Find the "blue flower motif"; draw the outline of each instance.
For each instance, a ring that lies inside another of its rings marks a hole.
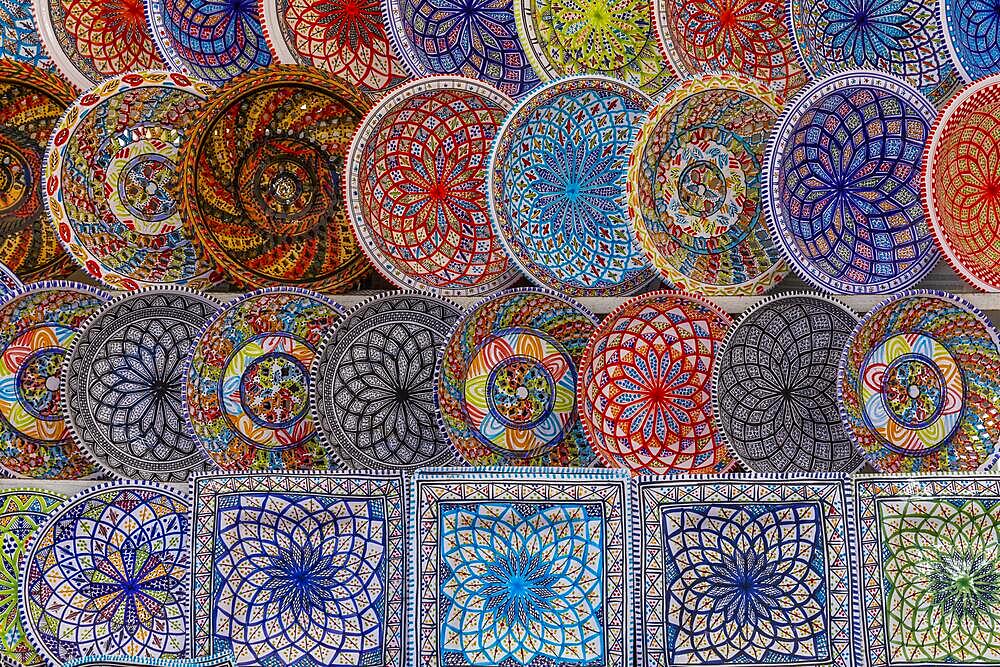
[[[385,606],[385,512],[379,500],[350,500],[316,496],[269,494],[242,494],[219,512],[219,549],[215,563],[216,592],[214,628],[217,646],[234,653],[238,665],[382,665]]]
[[[945,11],[947,15],[946,28],[949,32],[956,55],[970,79],[974,80],[1000,72],[1000,3],[996,0],[956,0],[948,3]]]
[[[666,581],[671,664],[709,664],[780,663],[823,660],[829,658],[828,618],[820,520],[821,514],[816,503],[780,505],[726,505],[667,508],[663,513]]]
[[[844,54],[852,60],[854,66],[861,67],[870,62],[881,62],[889,59],[889,53],[899,49],[899,43],[907,38],[908,33],[903,27],[910,18],[902,11],[906,4],[905,0],[832,0],[821,18],[828,23],[828,29],[832,36],[832,46],[843,50]]]
[[[603,521],[584,505],[550,505],[526,515],[508,503],[483,503],[472,508],[453,507],[443,511],[442,556],[446,567],[442,587],[446,620],[441,630],[441,653],[463,659],[465,665],[487,667],[511,660],[520,665],[549,664],[602,665],[604,660],[604,627],[602,615]]]

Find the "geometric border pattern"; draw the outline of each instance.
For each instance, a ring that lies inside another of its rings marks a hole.
[[[642,611],[636,627],[640,667],[666,667],[670,666],[667,608],[670,594],[664,565],[668,556],[664,540],[662,508],[683,505],[754,505],[810,501],[823,505],[822,517],[827,573],[827,605],[829,617],[829,659],[815,664],[836,667],[852,667],[859,663],[858,640],[857,596],[854,591],[856,553],[850,515],[850,489],[845,475],[818,474],[792,479],[776,475],[733,475],[699,480],[694,477],[665,478],[648,476],[639,478],[637,490],[637,520],[634,532],[635,574],[637,578],[637,607]]]
[[[405,479],[402,474],[371,471],[357,471],[342,473],[316,470],[291,473],[196,475],[191,483],[192,495],[192,577],[190,615],[191,649],[194,656],[208,656],[215,650],[213,620],[216,595],[213,584],[216,558],[219,544],[216,521],[218,509],[226,498],[243,494],[295,494],[338,497],[344,499],[377,498],[384,500],[385,550],[384,562],[388,568],[384,584],[384,624],[382,645],[384,660],[378,667],[403,667],[403,638],[406,632],[407,615],[404,608],[406,573],[404,553],[404,507]]]
[[[924,499],[936,501],[965,498],[996,502],[1000,495],[1000,477],[988,475],[948,474],[893,476],[861,475],[853,479],[856,500],[857,546],[862,559],[858,567],[858,576],[864,626],[862,636],[864,655],[869,656],[866,664],[872,667],[886,667],[891,664],[918,667],[947,664],[943,662],[890,662],[885,617],[885,584],[883,535],[879,520],[879,503],[895,499],[916,500]],[[961,663],[954,662],[949,664],[989,664],[980,662]],[[993,636],[988,641],[996,643],[997,637]]]
[[[522,508],[545,504],[600,504],[603,512],[604,553],[602,590],[604,613],[604,664],[610,667],[634,667],[632,630],[634,614],[630,530],[633,500],[628,474],[621,470],[545,468],[511,468],[497,467],[459,471],[442,468],[419,470],[410,484],[409,513],[411,519],[409,601],[413,623],[407,640],[410,667],[446,667],[439,659],[442,634],[438,619],[442,618],[441,575],[441,506],[446,505],[468,506],[494,501]],[[562,659],[553,662],[568,667],[580,667],[586,663]]]

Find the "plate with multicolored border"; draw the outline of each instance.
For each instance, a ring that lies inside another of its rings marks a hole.
[[[450,0],[386,0],[382,3],[383,17],[393,46],[411,72],[419,77],[445,75],[475,79],[491,85],[513,99],[519,97],[536,87],[540,81],[519,41],[513,9],[513,0],[467,0],[461,4]]]
[[[845,345],[838,376],[838,400],[847,432],[869,462],[877,471],[898,473],[948,472],[957,471],[972,472],[991,468],[1000,454],[1000,387],[996,384],[1000,368],[1000,334],[988,318],[961,297],[941,292],[913,290],[889,298],[866,314]]]
[[[311,416],[320,439],[332,460],[342,461],[348,468],[384,470],[412,470],[425,466],[443,466],[457,464],[460,460],[449,439],[439,428],[434,399],[434,373],[438,357],[450,331],[461,315],[461,308],[449,300],[424,292],[406,291],[380,294],[357,304],[323,339],[310,370],[313,389],[310,395]]]
[[[61,379],[64,360],[75,337],[85,323],[109,298],[109,294],[86,285],[63,281],[33,283],[15,293],[0,305],[0,466],[13,476],[52,479],[77,479],[94,475],[96,467],[74,442],[62,412]]]
[[[631,298],[610,313],[591,335],[579,365],[577,400],[584,432],[606,465],[627,469],[634,474],[715,473],[730,471],[736,463],[725,446],[723,436],[712,419],[711,378],[720,345],[733,320],[714,304],[695,295],[682,292],[662,291]]]
[[[264,36],[277,62],[312,66],[325,70],[355,86],[374,102],[389,90],[409,80],[411,76],[388,38],[380,4],[377,0],[353,0],[342,2],[329,2],[325,0],[277,0],[259,3],[260,19]]]
[[[500,125],[514,104],[510,98],[481,81],[443,76],[420,79],[390,92],[365,118],[354,137],[346,166],[347,209],[361,248],[382,275],[399,287],[426,290],[444,296],[481,296],[510,286],[521,277],[491,226],[485,185],[490,147]]]
[[[259,18],[258,0],[226,0],[210,2],[206,0],[144,0],[148,25],[157,49],[169,68],[196,77],[219,87],[240,75],[272,63],[272,54],[267,44]]]
[[[367,101],[350,85],[317,68],[294,65],[276,65],[246,74],[221,87],[203,108],[187,142],[182,146],[182,220],[191,226],[208,255],[238,284],[253,287],[292,285],[332,292],[350,290],[367,277],[370,267],[351,230],[344,198],[343,172],[353,134],[369,106]]]
[[[938,0],[937,5],[939,23],[942,27],[944,39],[953,63],[965,81],[971,82],[1000,73],[1000,16],[994,3],[981,0]]]
[[[745,469],[759,473],[814,473],[819,472],[854,473],[862,467],[864,460],[847,433],[838,408],[836,384],[840,359],[846,342],[858,323],[858,316],[841,302],[817,292],[789,292],[763,299],[746,310],[727,332],[713,368],[712,393],[714,419],[727,447]]]
[[[43,166],[47,143],[61,116],[77,95],[73,87],[56,74],[47,72],[29,64],[0,59],[0,260],[25,282],[69,276],[76,268],[59,242],[54,226],[48,221],[43,200]]]
[[[122,0],[110,3],[102,0],[33,0],[33,12],[44,47],[60,72],[75,85],[84,90],[108,77],[138,70],[162,69],[164,65],[149,34],[142,0]]]
[[[852,70],[830,75],[809,86],[788,103],[771,136],[767,154],[766,214],[770,232],[803,279],[822,290],[844,294],[887,294],[913,286],[932,270],[939,257],[923,204],[922,155],[937,112],[924,95],[901,79],[880,72]]]
[[[679,288],[708,295],[749,295],[762,293],[779,282],[790,270],[776,242],[771,238],[764,220],[763,165],[768,134],[778,119],[783,102],[775,93],[749,78],[731,74],[709,74],[680,82],[657,103],[639,132],[630,157],[627,185],[629,211],[641,245],[666,280]]]
[[[438,362],[436,374],[436,400],[442,429],[469,465],[531,465],[590,466],[597,456],[587,441],[577,410],[576,392],[577,370],[586,342],[598,323],[595,316],[577,303],[554,292],[539,288],[521,288],[501,292],[477,302],[452,329]]]
[[[224,470],[263,470],[328,468],[328,460],[309,415],[310,369],[323,335],[335,326],[345,312],[342,307],[324,295],[307,290],[291,288],[270,288],[246,294],[232,301],[206,323],[190,353],[183,379],[183,400],[194,437],[209,456]]]
[[[936,107],[942,106],[962,86],[962,80],[950,58],[938,17],[936,0],[789,0],[787,12],[793,40],[804,67],[813,77],[820,78],[846,68],[872,70],[888,73],[904,80],[927,96]]]
[[[28,543],[20,578],[19,610],[28,637],[48,666],[61,667],[67,661],[90,655],[110,654],[168,659],[186,658],[189,651],[187,611],[190,576],[190,503],[186,494],[170,486],[146,482],[131,481],[103,484],[87,489],[64,502]]]
[[[204,293],[173,286],[152,288],[121,295],[101,308],[81,327],[66,358],[62,375],[63,414],[76,443],[104,470],[117,478],[184,483],[194,471],[208,470],[210,461],[194,440],[187,425],[181,397],[184,365],[190,350],[207,321],[221,309],[219,302]]]
[[[568,77],[539,87],[522,100],[507,117],[492,143],[486,183],[493,228],[511,258],[529,278],[538,284],[571,296],[618,296],[642,291],[659,277],[635,237],[627,210],[625,187],[629,155],[639,127],[654,102],[637,88],[608,77],[588,75]]]
[[[952,99],[940,115],[927,144],[923,162],[923,192],[930,224],[942,254],[955,271],[973,286],[985,291],[1000,292],[1000,162],[997,158],[1000,140],[1000,74],[973,83]]]
[[[537,74],[545,81],[578,74],[604,74],[638,88],[655,99],[674,81],[673,72],[668,64],[653,24],[650,0],[628,0],[614,4],[603,0],[514,0],[513,11],[519,39]]]
[[[714,0],[653,0],[656,29],[673,69],[682,77],[697,77],[703,73],[721,70],[741,74],[759,81],[785,97],[793,93],[809,80],[797,57],[786,19],[787,3],[770,0],[735,0],[731,2],[718,2]]]
[[[7,667],[41,667],[44,662],[26,636],[23,623],[18,611],[18,599],[21,595],[19,578],[24,565],[24,557],[28,543],[37,531],[67,498],[63,494],[37,488],[16,488],[0,490],[0,541],[3,545],[0,555],[0,586],[4,592],[0,599],[0,663]]]
[[[89,275],[113,288],[129,290],[166,283],[205,289],[221,281],[222,274],[193,239],[195,233],[182,221],[175,192],[179,183],[178,164],[181,145],[189,135],[195,116],[214,87],[179,73],[150,71],[134,72],[106,80],[77,99],[54,130],[45,159],[45,203],[65,248]]]

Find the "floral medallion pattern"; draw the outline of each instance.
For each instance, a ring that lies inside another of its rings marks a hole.
[[[646,656],[646,667],[674,665],[822,665],[838,667],[853,666],[851,573],[853,556],[847,523],[847,491],[844,476],[826,475],[792,480],[766,475],[732,476],[718,482],[645,478],[639,482],[639,569],[641,621],[638,630],[641,654]]]
[[[860,584],[863,590],[866,653],[871,655],[871,665],[984,664],[1000,662],[1000,487],[1000,480],[990,475],[973,479],[953,477],[913,479],[882,477],[861,478],[856,482],[861,553],[872,555],[865,557]]]
[[[416,518],[412,550],[416,557],[416,666],[421,667],[484,667],[490,665],[589,667],[632,666],[629,629],[634,611],[631,601],[631,582],[628,569],[630,496],[627,473],[619,471],[500,468],[467,473],[444,469],[417,471],[414,482]]]
[[[209,476],[196,478],[193,624],[196,655],[232,651],[237,666],[290,665],[301,667],[325,665],[400,665],[403,573],[402,476],[354,473],[349,477],[330,474],[253,476]]]

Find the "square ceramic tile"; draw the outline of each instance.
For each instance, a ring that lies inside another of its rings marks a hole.
[[[850,667],[854,664],[849,503],[846,477],[830,476],[792,480],[754,476],[645,478],[639,481],[637,549],[641,618],[639,637],[640,667],[666,667],[670,665],[782,665]]]
[[[631,484],[625,471],[525,469],[419,471],[414,477],[412,498],[414,579],[411,595],[416,611],[411,664],[415,667],[480,667],[503,665],[530,667],[628,667],[632,666],[631,620],[630,539]]]
[[[238,666],[400,666],[403,660],[405,563],[404,552],[403,475],[351,471],[337,474],[320,472],[256,475],[240,474],[196,477],[194,483],[192,628],[195,656],[232,651]]]
[[[865,648],[872,666],[981,665],[1000,663],[1000,478],[986,475],[957,476],[863,477],[856,480],[865,631]]]

